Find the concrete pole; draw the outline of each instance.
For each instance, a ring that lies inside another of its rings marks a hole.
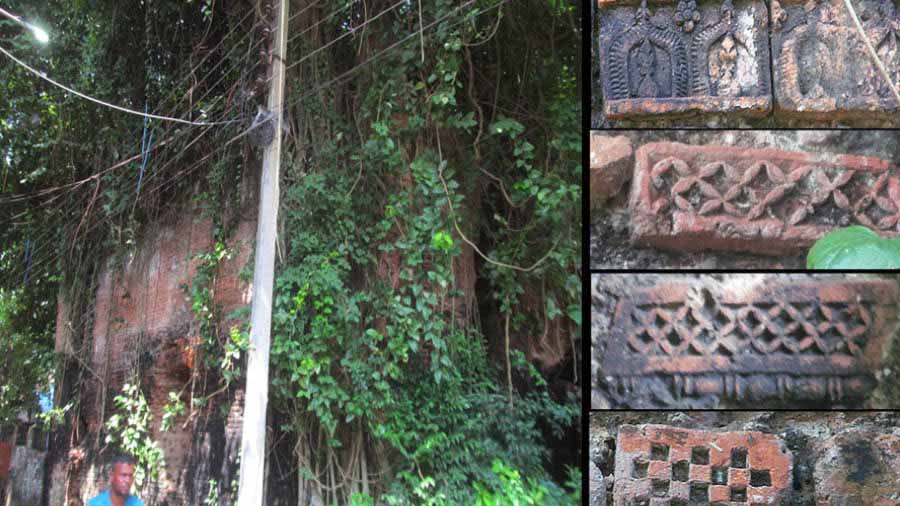
[[[279,181],[283,119],[284,75],[287,40],[288,0],[275,0],[278,18],[272,60],[271,85],[267,108],[274,114],[275,130],[274,138],[264,153],[261,180],[260,202],[256,243],[251,320],[250,349],[248,353],[247,377],[242,434],[242,443],[238,506],[262,506],[265,480],[264,476],[266,448],[266,414],[267,410],[270,340],[277,216],[279,201]]]

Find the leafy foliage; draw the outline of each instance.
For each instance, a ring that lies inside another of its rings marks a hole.
[[[151,436],[151,425],[153,417],[145,397],[136,384],[124,384],[122,393],[114,398],[115,406],[124,413],[113,414],[105,424],[106,434],[105,443],[117,445],[126,453],[135,457],[137,461],[134,477],[137,488],[142,487],[145,481],[156,482],[159,478],[159,471],[165,467],[165,460],[162,450]]]
[[[31,319],[24,306],[20,290],[9,292],[0,287],[0,358],[0,378],[16,378],[0,382],[0,425],[4,425],[15,420],[20,413],[36,413],[40,411],[38,407],[38,395],[49,391],[55,364],[53,359],[52,336],[46,328],[43,335],[27,331],[21,332],[18,328],[29,328],[21,324]]]
[[[809,252],[807,259],[807,268],[814,269],[900,269],[900,239],[884,239],[864,226],[853,226],[836,230],[827,234],[816,242]]]
[[[297,441],[301,478],[314,484],[323,476],[344,476],[341,461],[369,462],[370,495],[339,487],[323,502],[363,504],[471,504],[480,499],[577,503],[545,468],[555,436],[576,424],[579,408],[573,395],[552,390],[541,356],[576,355],[581,332],[581,97],[580,3],[537,0],[528,2],[424,0],[417,2],[339,2],[326,12],[310,11],[296,21],[320,28],[293,41],[287,60],[297,63],[288,82],[290,133],[285,142],[271,350],[271,404]],[[245,162],[255,165],[255,154],[224,142],[236,133],[230,126],[212,131],[150,124],[156,144],[146,174],[137,162],[116,165],[141,150],[142,122],[72,99],[4,62],[5,81],[0,96],[0,199],[77,183],[76,190],[28,200],[6,199],[2,210],[17,218],[17,225],[0,231],[0,286],[12,287],[28,274],[28,288],[17,293],[13,327],[42,363],[49,363],[56,292],[61,287],[74,299],[88,299],[102,260],[114,254],[122,262],[140,243],[143,225],[191,202],[213,221],[213,247],[195,256],[196,276],[185,289],[201,337],[203,370],[223,390],[241,379],[243,355],[249,344],[241,323],[226,327],[213,290],[219,266],[234,253],[228,241],[237,221]],[[61,32],[50,48],[16,47],[28,60],[95,96],[138,109],[166,104],[197,119],[220,119],[242,110],[256,70],[239,35],[253,29],[220,1],[146,2],[131,11],[113,0],[53,2],[37,8],[14,1],[8,6],[32,17],[52,19]],[[139,454],[151,474],[156,456],[144,397],[131,385],[115,402],[122,413],[109,421],[110,441]],[[165,430],[187,411],[178,392],[172,392],[161,418]],[[78,351],[90,350],[88,319],[75,325]],[[26,260],[33,244],[47,253],[30,269]],[[11,393],[15,406],[28,405],[28,388]],[[178,82],[184,75],[210,77],[195,86]],[[191,410],[204,402],[206,390],[198,389]],[[397,46],[397,41],[427,25],[429,29]],[[221,486],[213,483],[207,501],[217,501]],[[390,16],[372,15],[397,4]]]

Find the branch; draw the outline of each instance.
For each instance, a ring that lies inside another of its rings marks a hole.
[[[455,216],[455,209],[453,205],[448,187],[443,177],[442,172],[446,162],[441,162],[438,169],[438,176],[444,188],[451,214],[454,226],[463,241],[470,245],[484,260],[494,265],[523,272],[530,272],[534,270],[544,262],[550,255],[554,251],[560,240],[559,237],[546,254],[529,267],[525,268],[520,266],[504,263],[493,259],[484,254],[472,241],[468,239],[459,226]]]
[[[868,37],[865,32],[854,8],[849,0],[844,0],[858,33],[864,42],[871,57],[878,69],[890,88],[899,106],[900,104],[900,93],[890,77],[888,72]]]

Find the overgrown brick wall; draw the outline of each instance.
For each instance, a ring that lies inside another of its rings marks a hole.
[[[194,387],[200,388],[198,359],[199,331],[192,312],[188,290],[197,269],[196,255],[213,247],[211,222],[192,210],[174,212],[148,228],[146,233],[126,255],[107,259],[100,273],[93,305],[93,321],[88,366],[91,372],[78,397],[84,433],[67,458],[57,463],[51,471],[50,504],[79,504],[107,487],[103,435],[104,422],[115,412],[113,397],[119,394],[124,383],[140,372],[141,386],[153,415],[152,436],[163,451],[167,464],[158,481],[140,491],[147,505],[201,504],[209,492],[210,478],[229,486],[238,469],[242,412],[241,384],[223,391],[210,400],[210,404],[190,419],[184,416],[178,418],[173,428],[165,432],[159,429],[169,392],[178,392],[189,407],[192,393],[190,385],[192,377],[199,380]],[[239,273],[251,257],[256,229],[255,221],[242,220],[227,243],[237,254],[219,264],[212,293],[224,316],[249,303],[252,286],[240,280]],[[57,351],[72,351],[69,321],[82,315],[70,315],[67,301],[61,298],[58,310]]]

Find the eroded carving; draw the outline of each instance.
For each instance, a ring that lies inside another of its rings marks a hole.
[[[681,0],[674,6],[657,7],[652,14],[644,0],[639,8],[613,5],[601,8],[600,42],[605,106],[610,117],[634,114],[676,113],[694,110],[724,111],[729,110],[750,114],[764,113],[770,107],[768,43],[766,39],[767,9],[763,3],[752,0],[739,0],[738,8],[729,0],[719,3]],[[720,101],[702,100],[710,97],[722,97]]]
[[[839,401],[861,397],[872,384],[872,357],[880,356],[880,347],[896,320],[898,288],[895,284],[878,281],[843,283],[835,281],[806,284],[782,284],[774,280],[750,293],[738,292],[726,287],[667,283],[654,288],[639,290],[618,301],[611,329],[611,337],[601,366],[611,391],[622,396],[642,389],[646,381],[664,377],[673,397],[713,395],[741,400],[768,399],[824,399]]]
[[[773,7],[773,44],[777,98],[784,108],[799,113],[813,114],[834,111],[840,115],[863,111],[877,111],[897,108],[887,82],[878,70],[841,0],[801,3],[797,1],[785,0]],[[864,30],[893,80],[900,76],[900,52],[898,48],[900,20],[893,0],[873,0],[861,3],[857,8]]]

